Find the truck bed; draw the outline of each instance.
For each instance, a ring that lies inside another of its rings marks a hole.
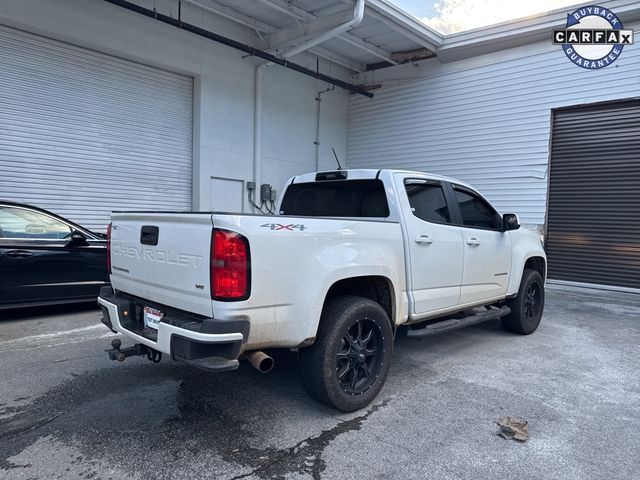
[[[399,224],[394,222],[341,218],[275,216],[216,213],[179,213],[119,212],[112,215],[112,284],[116,290],[156,303],[169,305],[187,312],[223,320],[250,319],[251,325],[248,342],[251,348],[278,347],[292,347],[315,335],[316,324],[302,319],[319,318],[323,300],[330,286],[341,278],[369,275],[391,277],[395,285],[405,286],[402,234]],[[240,301],[217,301],[211,299],[211,270],[212,232],[214,228],[236,232],[247,238],[250,252],[250,296]],[[398,296],[404,294],[404,287]]]

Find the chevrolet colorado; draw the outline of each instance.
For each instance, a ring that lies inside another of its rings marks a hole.
[[[163,355],[212,372],[235,369],[244,357],[260,370],[269,371],[274,361],[262,349],[281,348],[298,350],[302,383],[312,397],[341,411],[353,411],[368,405],[381,390],[389,371],[395,333],[401,329],[411,336],[428,335],[498,318],[506,330],[528,335],[537,329],[543,313],[546,258],[538,235],[520,227],[516,214],[499,215],[489,202],[467,184],[450,178],[408,171],[362,169],[314,173],[293,177],[286,186],[275,216],[227,213],[113,212],[108,235],[108,265],[112,285],[102,289],[99,299],[105,325],[137,343],[124,349],[119,339],[114,340],[108,356],[121,361],[132,355],[144,355],[157,362]]]

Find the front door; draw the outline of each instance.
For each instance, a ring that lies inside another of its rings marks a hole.
[[[443,186],[440,181],[423,178],[407,178],[399,173],[396,179],[397,190],[400,194],[401,209],[405,218],[405,247],[408,253],[409,290],[413,306],[411,313],[418,316],[457,306],[459,299],[463,265],[463,249],[461,228],[452,224],[451,210],[447,202]]]
[[[460,304],[474,303],[497,298],[505,295],[509,279],[511,264],[511,241],[510,234],[502,230],[502,221],[500,216],[487,201],[475,192],[462,186],[452,185],[452,195],[457,205],[458,222],[461,226],[461,230],[463,238],[464,262],[460,300]]]

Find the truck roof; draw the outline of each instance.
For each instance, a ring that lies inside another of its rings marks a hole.
[[[381,174],[392,175],[397,173],[406,174],[415,174],[427,177],[431,179],[450,182],[465,186],[475,190],[472,186],[465,182],[455,178],[424,172],[396,169],[344,169],[340,170],[332,170],[313,172],[296,176],[291,179],[288,184],[299,183],[315,182],[318,174],[328,174],[342,172],[347,172],[347,178],[351,180],[356,179],[371,179],[378,178]]]

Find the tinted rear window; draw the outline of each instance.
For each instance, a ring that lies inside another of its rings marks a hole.
[[[389,217],[389,208],[382,180],[347,180],[303,183],[290,185],[287,189],[281,205],[280,214],[287,215],[310,216],[349,217]]]
[[[450,216],[444,193],[441,184],[409,184],[405,186],[411,208],[414,215],[422,220],[439,223],[450,223]]]

